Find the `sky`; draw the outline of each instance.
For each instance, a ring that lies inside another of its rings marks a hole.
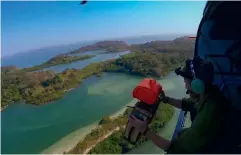
[[[189,1],[185,2],[181,1],[156,1],[152,2],[134,1],[90,1],[84,5],[80,5],[78,1],[67,2],[59,1],[36,1],[8,2],[6,1],[1,3],[1,22],[2,56],[12,55],[16,53],[49,46],[68,44],[90,40],[99,40],[107,38],[116,38],[130,36],[136,36],[156,34],[182,34],[186,33],[196,34],[197,28],[202,16],[202,14],[206,1]]]

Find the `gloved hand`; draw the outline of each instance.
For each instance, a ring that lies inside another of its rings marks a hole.
[[[130,113],[128,118],[129,120],[128,126],[129,125],[133,127],[138,131],[143,134],[145,134],[149,128],[148,125],[148,120],[143,120],[145,121],[140,120],[135,116],[131,114]]]
[[[162,90],[159,96],[159,99],[161,102],[168,103],[169,99],[169,97],[165,95],[165,92],[163,91]]]

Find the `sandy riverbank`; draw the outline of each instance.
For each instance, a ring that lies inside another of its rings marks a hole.
[[[72,148],[76,146],[78,142],[84,139],[86,135],[90,133],[92,129],[94,129],[98,126],[98,122],[100,121],[96,121],[96,122],[83,128],[81,128],[75,131],[64,137],[54,144],[49,147],[40,153],[47,154],[62,154],[63,152],[67,152],[71,150]],[[109,116],[112,118],[114,118],[124,113],[127,108],[127,106],[133,106],[136,102],[138,100],[134,99],[131,101],[124,107],[111,115]],[[110,133],[109,137],[111,135]]]
[[[121,127],[117,127],[111,131],[107,134],[101,137],[93,144],[84,151],[83,154],[88,154],[89,151],[93,148],[99,143],[107,138],[114,133],[114,132],[119,130],[120,128]]]
[[[9,106],[7,105],[8,106],[1,107],[1,111],[2,111]]]
[[[62,154],[63,152],[67,152],[71,150],[74,146],[76,146],[79,141],[83,140],[86,135],[91,132],[91,130],[96,128],[98,126],[98,122],[96,122],[83,128],[81,128],[71,133],[64,137],[54,144],[49,147],[40,153],[43,154]]]
[[[67,92],[75,88],[71,88],[63,91],[66,92]]]
[[[136,104],[137,100],[138,99],[133,99],[133,100],[129,102],[129,103],[124,106],[126,107],[124,107],[111,115],[109,116],[112,118],[118,117],[119,115],[123,114],[128,107],[126,106],[134,106]]]

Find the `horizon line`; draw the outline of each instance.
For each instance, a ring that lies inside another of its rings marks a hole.
[[[79,41],[71,43],[65,44],[56,44],[49,46],[43,46],[38,48],[26,50],[25,51],[21,51],[11,54],[12,55],[1,55],[1,58],[11,57],[18,54],[23,53],[27,53],[33,51],[43,50],[43,49],[59,47],[64,46],[68,46],[78,44],[91,42],[108,41],[115,40],[122,41],[124,41],[119,39],[129,39],[139,37],[155,36],[159,36],[164,35],[162,36],[169,35],[181,35],[182,37],[187,36],[194,36],[196,35],[189,33],[191,34],[185,33],[173,33],[169,34],[171,33],[167,34],[152,34],[136,35],[129,36],[117,37],[105,38],[99,39],[95,39]],[[169,38],[168,40],[170,40]],[[0,53],[2,54],[2,52]]]

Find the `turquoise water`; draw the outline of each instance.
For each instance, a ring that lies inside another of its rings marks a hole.
[[[13,104],[1,112],[2,116],[2,153],[39,153],[57,142],[62,138],[75,131],[86,126],[90,125],[95,122],[100,120],[104,116],[113,114],[122,108],[131,101],[133,100],[132,95],[132,91],[142,78],[124,74],[108,73],[104,73],[102,77],[92,77],[87,79],[78,87],[66,93],[64,97],[57,101],[41,106],[37,106],[22,104]],[[177,97],[181,97],[185,92],[180,90],[183,89],[183,83],[181,78],[174,76],[172,72],[167,78],[159,81],[163,86],[167,94]],[[153,150],[148,147],[146,148],[144,144],[140,149],[149,150]],[[177,117],[173,119],[173,125],[175,125]]]
[[[132,99],[131,93],[133,88],[137,85],[141,78],[120,74],[109,74],[105,73],[101,78],[93,77],[86,80],[77,88],[70,91],[61,99],[52,103],[40,106],[36,106],[23,104],[17,104],[11,105],[3,111],[1,112],[2,118],[2,153],[40,153],[40,152],[56,142],[63,137],[72,132],[80,128],[88,125],[102,118],[103,116],[112,114],[122,108]]]
[[[87,127],[100,120],[103,116],[110,115],[117,112],[129,103],[133,101],[132,95],[132,91],[142,78],[125,74],[109,73],[104,73],[102,77],[91,77],[87,79],[78,87],[69,91],[59,100],[44,105],[38,106],[23,104],[25,103],[12,104],[1,112],[1,121],[2,129],[1,133],[2,139],[1,148],[1,153],[10,153],[12,154],[19,153],[23,154],[28,153],[40,153],[43,151],[48,150],[45,152],[55,152],[62,146],[61,152],[68,145],[73,145],[71,141],[78,141],[79,136],[85,134],[91,128]],[[91,54],[95,54],[96,56],[90,59],[69,64],[48,68],[48,70],[52,70],[59,72],[68,68],[82,68],[89,64],[89,63],[98,62],[119,57],[120,55],[129,53],[127,52],[129,51],[117,53],[105,53],[102,51],[94,51],[90,52],[86,52],[78,55]],[[185,93],[182,79],[171,73],[166,78],[158,81],[162,84],[167,95],[178,97],[183,97]],[[157,153],[161,150],[153,145],[149,146],[152,143],[148,142],[141,147],[133,151],[133,153],[140,152],[152,153],[155,149]],[[174,117],[167,129],[161,133],[166,134],[172,135],[171,130],[176,123],[177,117]]]
[[[140,78],[126,75],[112,74],[104,74],[102,78],[92,77],[87,79],[77,88],[67,92],[65,96],[59,100],[42,106],[27,105],[23,103],[11,105],[1,112],[1,120],[2,130],[1,134],[2,138],[2,153],[39,153],[65,136],[80,128],[84,127],[100,119],[105,115],[109,115],[117,111],[131,100],[131,92],[135,85],[139,82]],[[121,55],[129,53],[129,51],[116,53],[103,53],[106,51],[91,51],[89,52],[84,52],[78,55],[95,54],[96,56],[90,59],[80,61],[65,65],[55,66],[47,69],[60,72],[68,68],[82,68],[91,63],[103,61],[110,59],[117,58]]]

